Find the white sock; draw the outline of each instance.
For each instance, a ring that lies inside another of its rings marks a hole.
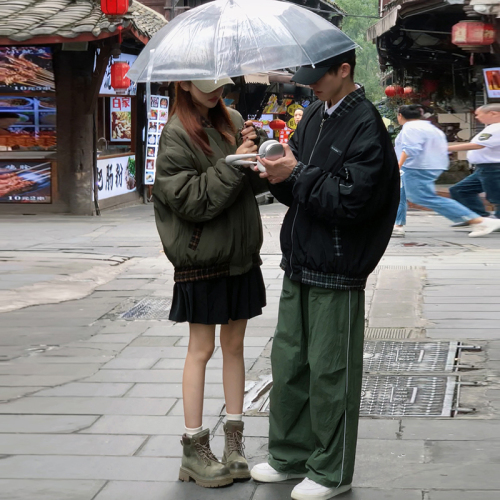
[[[227,421],[242,421],[242,414],[226,414],[226,417]]]
[[[203,425],[197,428],[191,428],[185,427],[185,434],[186,434],[190,437],[192,437],[203,430]]]

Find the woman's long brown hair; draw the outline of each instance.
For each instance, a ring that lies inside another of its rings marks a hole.
[[[194,103],[190,92],[186,91],[182,89],[179,82],[175,83],[175,100],[172,113],[177,115],[193,143],[207,155],[211,156],[214,154],[210,146],[208,136],[204,130],[201,121],[201,116]],[[226,142],[233,145],[235,144],[235,136],[236,130],[230,118],[222,97],[215,107],[209,110],[208,117],[213,126],[221,135]]]

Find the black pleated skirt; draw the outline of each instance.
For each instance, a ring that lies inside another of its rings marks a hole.
[[[260,267],[256,266],[246,273],[242,275],[190,282],[175,283],[172,304],[169,319],[176,322],[186,322],[210,325],[215,324],[226,324],[231,320],[249,319],[262,314],[262,309],[266,304],[266,295],[264,281]]]

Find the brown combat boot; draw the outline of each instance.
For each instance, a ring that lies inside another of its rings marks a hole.
[[[244,423],[240,421],[227,421],[224,426],[225,440],[224,452],[222,460],[222,463],[226,465],[234,479],[248,479],[251,477],[244,451],[243,436]]]
[[[189,482],[191,478],[200,486],[208,488],[214,488],[228,485],[233,483],[233,479],[229,469],[219,462],[211,450],[210,445],[209,429],[205,429],[191,437],[185,434],[182,437],[183,452],[182,461],[178,478],[182,481]]]

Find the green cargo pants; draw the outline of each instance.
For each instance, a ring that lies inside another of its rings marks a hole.
[[[307,473],[307,477],[320,484],[329,487],[351,484],[354,468],[362,380],[364,321],[364,291],[341,291],[305,285],[291,280],[285,277],[280,301],[278,321],[271,354],[273,382],[270,402],[269,464],[280,472]]]

